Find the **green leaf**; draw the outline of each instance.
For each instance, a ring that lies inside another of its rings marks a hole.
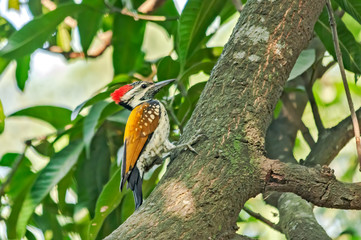
[[[8,38],[12,33],[16,31],[16,30],[11,23],[6,20],[5,18],[1,17],[0,20],[0,40],[3,40]]]
[[[357,0],[335,0],[344,11],[348,13],[357,21],[361,24],[361,1]]]
[[[41,0],[30,0],[32,1],[28,1],[28,5],[31,12],[34,17],[42,15],[42,7]]]
[[[22,91],[24,91],[26,81],[27,81],[30,68],[30,55],[27,55],[16,60],[17,65],[16,70],[16,79],[18,88]]]
[[[38,48],[42,47],[42,45],[52,33],[56,31],[56,26],[62,22],[65,17],[76,14],[84,9],[84,7],[76,4],[71,3],[58,6],[55,10],[36,18],[29,22],[18,31],[17,31],[8,39],[8,43],[4,48],[0,50],[0,57],[9,58],[19,58],[30,54]]]
[[[350,71],[356,73],[361,73],[361,44],[357,42],[352,34],[341,20],[336,14],[335,16],[336,22],[342,56],[345,68]],[[317,34],[323,43],[327,51],[332,55],[335,60],[337,60],[336,58],[332,36],[332,32],[330,28],[328,14],[325,8],[315,25],[315,30]]]
[[[95,215],[90,223],[89,228],[89,239],[95,239],[98,233],[101,228],[103,223],[106,218],[119,204],[124,194],[129,192],[125,190],[122,192],[119,191],[120,181],[120,169],[118,169],[113,175],[109,181],[104,187],[97,201],[95,211]]]
[[[6,187],[5,192],[10,199],[12,201],[16,201],[15,200],[20,194],[22,192],[28,187],[28,183],[32,182],[35,178],[36,174],[31,170],[32,165],[29,159],[25,157],[24,157],[18,166],[8,186]],[[14,164],[18,159],[23,157],[22,154],[14,153],[6,153],[2,158],[0,162],[0,166],[14,167]]]
[[[179,14],[176,7],[175,6],[174,1],[165,1],[162,5],[153,12],[151,13],[155,15],[166,16],[174,18],[178,18],[179,16]],[[168,32],[169,36],[173,35],[176,38],[178,23],[176,19],[172,21],[160,21],[154,22],[157,24],[163,27]]]
[[[188,79],[190,76],[199,72],[202,71],[208,74],[210,73],[210,72],[213,68],[216,62],[212,62],[214,61],[210,62],[200,62],[196,64],[195,64],[189,68],[185,71],[183,73],[180,78],[180,81],[184,82],[184,81],[188,80]]]
[[[116,113],[108,117],[107,120],[121,123],[125,125],[130,114],[130,111],[129,111],[125,109],[124,109],[120,111],[119,111]]]
[[[189,0],[186,5],[184,9],[180,18],[179,33],[179,45],[178,50],[181,64],[183,65],[188,57],[194,52],[202,41],[205,35],[207,29],[209,25],[213,22],[216,17],[221,11],[225,5],[226,1],[218,0],[211,0],[207,1],[199,0]]]
[[[37,151],[37,152],[44,156],[46,156],[51,157],[55,152],[53,145],[46,139],[44,140],[43,140],[38,144],[32,147]]]
[[[180,71],[180,66],[179,62],[174,60],[169,56],[162,58],[158,65],[157,72],[158,81],[162,81],[163,80],[177,78],[178,75]]]
[[[93,39],[99,28],[102,21],[103,16],[103,12],[102,11],[105,7],[105,5],[103,1],[95,0],[84,0],[83,2],[82,0],[82,5],[87,5],[91,7],[92,8],[87,9],[79,14],[78,19],[78,24],[81,43],[84,54],[87,55],[87,52],[91,44]]]
[[[114,16],[113,31],[113,35],[112,39],[113,45],[113,62],[114,74],[117,75],[123,73],[129,73],[133,71],[142,65],[143,60],[141,48],[142,46],[145,30],[145,22],[141,20],[137,21],[130,17],[119,14]]]
[[[55,185],[65,176],[76,163],[83,149],[84,145],[82,141],[75,141],[77,142],[72,142],[65,148],[61,151],[55,154],[50,160],[47,166],[41,171],[39,175],[26,198],[20,213],[16,229],[17,237],[19,238],[23,236],[25,232],[26,226],[29,219],[33,213],[35,209],[41,202]]]
[[[80,104],[75,108],[71,114],[71,120],[73,121],[79,114],[81,110],[88,106],[93,105],[93,104],[105,99],[111,96],[109,95],[114,91],[112,90],[108,90],[104,92],[102,92],[87,100]]]
[[[303,73],[312,66],[315,61],[316,57],[315,49],[306,49],[301,52],[290,74],[288,80],[291,80],[297,77]]]
[[[66,125],[70,123],[70,119],[71,111],[67,109],[59,107],[53,106],[36,106],[34,107],[30,107],[16,112],[10,115],[9,117],[19,116],[23,116],[35,118],[45,121],[52,125],[53,127],[57,129],[61,129],[65,127]]]
[[[94,212],[96,201],[102,190],[104,185],[106,184],[109,179],[110,158],[110,154],[105,129],[104,127],[101,127],[91,142],[90,155],[89,159],[85,159],[81,164],[77,170],[76,178],[78,193],[78,202],[76,206],[77,210],[85,207],[88,208],[90,215],[94,218]]]
[[[191,87],[187,92],[187,96],[186,101],[185,101],[181,104],[177,113],[177,118],[183,123],[184,123],[188,120],[192,113],[203,89],[204,89],[206,82],[200,82]]]
[[[98,120],[99,120],[103,110],[109,103],[105,101],[101,101],[93,105],[89,112],[89,114],[85,117],[84,121],[83,130],[83,139],[85,146],[87,156],[90,156],[90,145],[94,135],[96,132],[96,128],[98,124]]]
[[[0,99],[0,134],[4,131],[5,125],[5,115],[3,109],[2,103]]]
[[[10,62],[10,61],[9,59],[5,59],[0,57],[0,74],[4,71]]]

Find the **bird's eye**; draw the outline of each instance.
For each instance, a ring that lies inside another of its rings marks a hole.
[[[146,84],[142,84],[141,86],[142,88],[146,88],[148,86]]]

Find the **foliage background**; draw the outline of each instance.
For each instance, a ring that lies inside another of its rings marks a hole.
[[[62,55],[44,50],[37,50],[31,55],[30,68],[28,73],[29,61],[24,57],[12,61],[2,70],[0,82],[0,97],[6,117],[4,132],[0,135],[1,183],[5,182],[11,167],[23,152],[26,140],[32,139],[32,146],[26,152],[26,156],[1,199],[1,222],[0,238],[13,238],[24,232],[27,238],[59,239],[100,238],[106,236],[126,219],[135,210],[131,191],[118,192],[120,175],[117,163],[117,149],[121,146],[123,130],[128,112],[104,100],[92,102],[90,108],[84,109],[75,121],[71,122],[70,113],[80,104],[103,90],[110,83],[118,86],[131,81],[136,77],[152,75],[152,63],[157,69],[157,79],[162,80],[175,77],[180,79],[177,86],[170,87],[158,95],[176,117],[171,117],[172,130],[171,139],[176,141],[192,110],[213,66],[233,28],[238,15],[231,1],[226,2],[212,1],[216,5],[221,5],[204,22],[198,21],[189,22],[180,19],[180,25],[175,21],[164,23],[145,21],[135,21],[130,17],[115,13],[105,14],[98,24],[89,20],[95,17],[93,12],[88,17],[86,11],[76,16],[80,27],[72,31],[62,23],[44,46],[57,45],[65,52],[71,51],[78,52],[89,47],[89,33],[104,32],[112,28],[117,21],[125,21],[129,28],[113,29],[113,47],[107,48],[103,54],[97,57],[68,59]],[[332,127],[349,114],[343,87],[336,64],[314,84],[313,89],[325,127]],[[361,216],[360,212],[328,209],[315,207],[316,218],[331,237],[339,239],[361,239]],[[361,182],[361,175],[357,171],[357,160],[355,155],[354,142],[350,142],[331,164],[338,179],[351,182]],[[282,235],[242,211],[239,218],[239,233],[262,239],[284,239]],[[1,15],[15,23],[32,19],[35,9],[30,12],[27,4],[21,4],[20,11],[15,8],[7,9],[9,1],[1,1]],[[274,221],[278,222],[277,209],[265,204],[259,195],[247,203],[247,207]],[[352,43],[361,41],[361,21],[347,12],[341,17],[354,39]],[[143,190],[147,197],[165,170],[164,165],[147,175]],[[349,72],[348,77],[356,109],[361,106],[361,89],[354,79],[356,74]],[[299,133],[294,151],[297,160],[307,157],[309,147]],[[317,131],[310,106],[307,105],[303,118],[313,137],[317,139]],[[71,162],[75,165],[66,172],[61,171],[70,164],[61,165],[50,178],[45,174],[58,159],[60,163]],[[199,1],[190,1],[195,10],[184,11],[192,18],[207,8]],[[167,7],[154,15],[177,16],[173,1],[167,1]],[[5,45],[12,32],[1,27],[2,41],[1,46]],[[115,6],[124,7],[129,2],[138,7],[143,1],[118,1]],[[96,36],[89,50],[100,48],[102,40]],[[57,106],[68,110],[49,107],[34,109],[27,108],[42,105]],[[15,212],[26,209],[29,221]],[[105,9],[101,1],[85,1],[81,4],[98,4]],[[311,59],[294,67],[302,70],[305,65],[309,66]],[[333,60],[327,52],[323,60],[325,64]],[[361,54],[358,50],[348,53],[358,59]],[[360,75],[358,68],[349,63],[349,68]],[[57,140],[64,128],[71,130]],[[27,199],[38,199],[40,205],[34,204]],[[1,57],[1,65],[5,61],[14,57]],[[82,30],[82,17],[88,21]],[[60,6],[67,1],[53,1]],[[45,112],[49,112],[49,118],[44,119]],[[43,6],[43,14],[49,11]],[[18,116],[11,116],[16,111]],[[95,25],[94,29],[86,28]],[[213,20],[216,15],[222,15]]]

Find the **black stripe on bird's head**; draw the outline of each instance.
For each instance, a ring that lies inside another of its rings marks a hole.
[[[132,109],[141,103],[149,100],[153,99],[156,94],[165,86],[174,81],[176,79],[167,80],[160,82],[154,83],[142,81],[135,82],[121,87],[113,92],[111,95],[112,99],[118,104],[123,106],[129,109]]]

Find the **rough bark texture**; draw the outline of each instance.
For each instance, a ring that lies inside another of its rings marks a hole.
[[[281,94],[285,82],[301,50],[306,47],[313,33],[313,27],[324,5],[324,0],[311,1],[301,0],[285,0],[281,1],[261,0],[250,0],[245,6],[233,33],[212,73],[186,129],[182,139],[189,139],[199,128],[206,137],[195,146],[200,155],[189,152],[179,153],[154,191],[141,207],[106,239],[220,239],[235,238],[236,222],[239,212],[246,201],[264,190],[266,180],[261,178],[260,160],[264,153],[264,136],[272,116],[274,107]]]
[[[317,222],[314,217],[313,213],[313,209],[311,205],[302,199],[298,196],[292,193],[285,193],[280,196],[278,203],[278,207],[281,221],[281,227],[286,236],[286,238],[294,240],[298,239],[307,240],[321,239],[324,240],[331,239]]]
[[[313,206],[293,193],[286,193],[273,192],[264,194],[266,202],[278,208],[280,214],[278,226],[288,239],[299,240],[330,239],[324,229],[318,223],[313,213]],[[285,162],[298,164],[293,155],[293,150],[298,128],[284,105],[279,116],[273,120],[267,131],[266,140],[266,145],[267,157],[274,159],[278,159]],[[302,115],[308,101],[307,94],[303,92],[293,92],[285,93],[290,100],[295,111],[298,116]],[[304,73],[292,81],[288,81],[286,87],[294,87],[309,84],[313,80],[314,72],[323,66],[319,63],[315,67],[316,70],[312,67]],[[325,51],[319,39],[312,40],[308,48],[316,49],[316,59],[322,58]]]
[[[347,143],[354,137],[354,133],[353,128],[351,117],[347,117],[341,122],[333,128],[327,129],[321,134],[317,142],[310,153],[307,157],[305,161],[305,166],[314,166],[318,164],[322,166],[325,165],[329,165],[330,163]],[[357,118],[361,120],[361,108],[356,111]]]
[[[361,209],[361,183],[344,183],[337,180],[334,175],[332,170],[328,167],[318,168],[310,168],[295,164],[285,164],[276,160],[263,160],[264,169],[268,172],[266,177],[267,181],[266,190],[286,192],[293,192],[310,202],[318,206],[333,208],[348,209]]]

